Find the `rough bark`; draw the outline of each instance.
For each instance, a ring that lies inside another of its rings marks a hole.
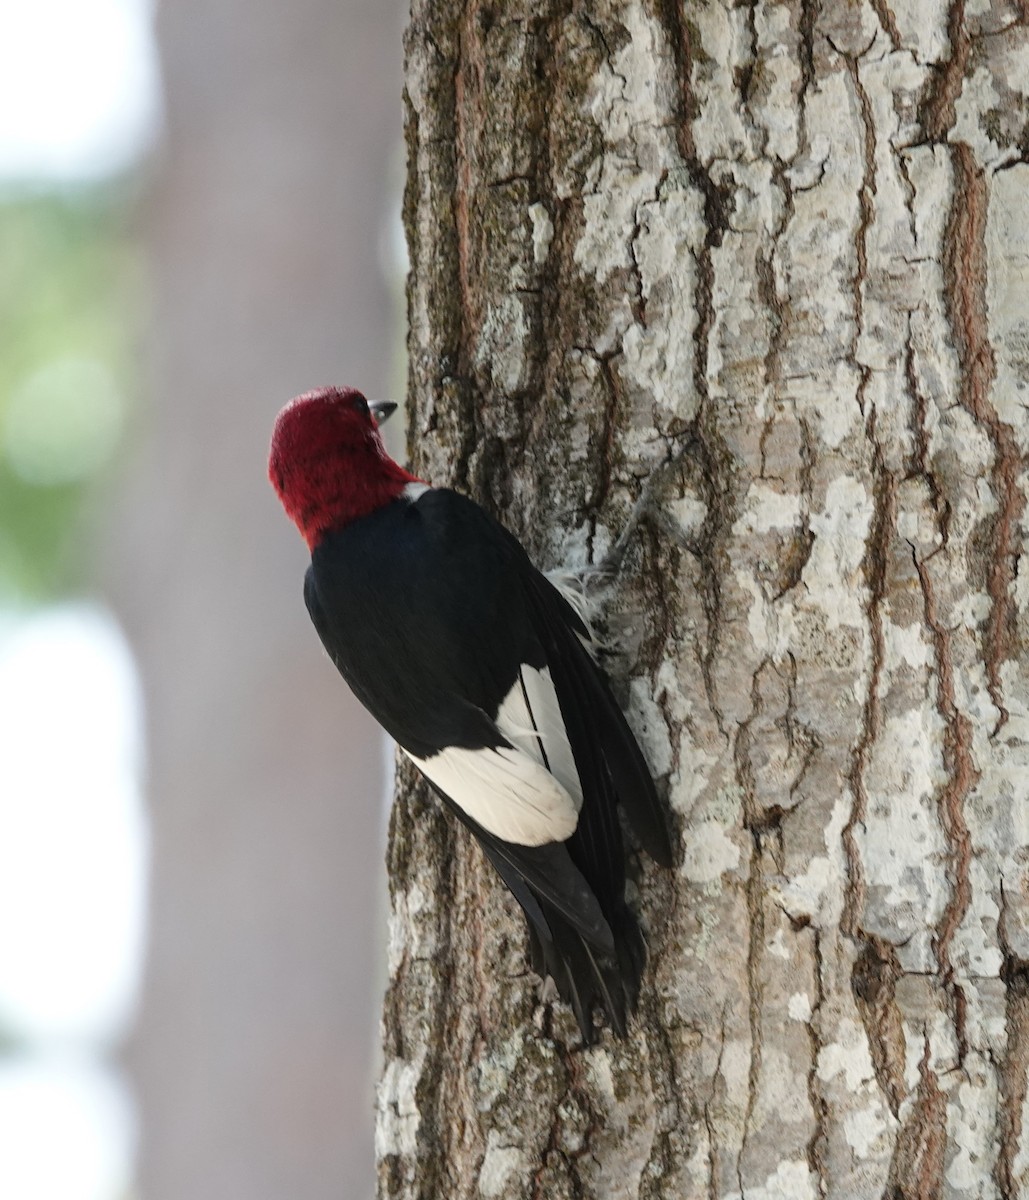
[[[646,478],[669,457],[679,461],[611,599],[609,668],[678,824],[680,864],[672,874],[639,860],[634,871],[652,957],[632,1038],[583,1050],[567,1011],[543,1005],[525,962],[520,917],[473,847],[408,775],[402,777],[388,852],[393,910],[378,1135],[382,1197],[736,1197],[1019,1197],[1028,1184],[1029,981],[1027,571],[1021,570],[1029,396],[1029,5],[968,0],[752,3],[415,0],[407,40],[407,98],[411,447],[419,472],[472,493],[524,537],[542,567],[595,561],[618,534]]]

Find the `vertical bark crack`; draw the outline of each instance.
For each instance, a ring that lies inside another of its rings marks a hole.
[[[799,52],[801,72],[801,84],[798,97],[799,119],[800,124],[798,144],[807,145],[806,103],[808,94],[815,84],[816,78],[814,59],[814,45],[815,31],[821,0],[801,0],[800,5],[799,25],[800,43]]]
[[[1008,908],[1002,880],[1000,889],[1001,915],[998,925],[998,938],[1003,956],[1001,976],[1005,989],[1006,1048],[1003,1058],[997,1067],[999,1077],[998,1152],[994,1175],[1002,1200],[1017,1200],[1025,1194],[1026,1171],[1016,1171],[1016,1162],[1021,1148],[1023,1133],[1023,1115],[1028,1092],[1027,1077],[1029,1070],[1029,963],[1015,953],[1008,939],[1007,922]]]
[[[582,1057],[564,1050],[563,1057],[567,1082],[565,1089],[555,1103],[545,1146],[540,1156],[540,1164],[533,1177],[531,1200],[544,1200],[554,1195],[555,1174],[560,1173],[567,1184],[570,1200],[588,1200],[587,1186],[582,1178],[579,1163],[593,1154],[593,1140],[597,1132],[603,1128],[603,1121],[592,1101],[583,1077]],[[581,1113],[586,1115],[581,1131],[574,1131],[573,1138],[579,1144],[574,1147],[562,1143],[566,1125],[570,1124]]]
[[[451,299],[453,344],[451,361],[439,364],[446,370],[446,382],[455,387],[461,415],[455,426],[457,443],[453,457],[452,481],[461,490],[474,491],[470,474],[470,465],[478,434],[473,395],[472,341],[478,324],[472,280],[472,216],[475,132],[470,122],[474,107],[467,94],[476,92],[476,80],[468,77],[470,72],[475,73],[471,24],[474,14],[473,6],[465,14],[465,21],[454,31],[448,47],[436,46],[442,66],[451,58],[451,66],[446,88],[441,90],[441,125],[451,121],[455,133],[449,164],[453,170],[451,208],[453,241],[445,247],[456,277],[448,281],[456,292],[456,302]],[[432,246],[422,248],[429,256],[439,255],[443,247]]]
[[[751,726],[761,710],[759,679],[763,669],[768,663],[767,659],[754,672],[751,693],[751,712],[740,724],[735,742],[734,756],[736,778],[743,796],[744,823],[751,836],[751,850],[748,875],[745,887],[749,928],[746,970],[748,991],[748,1018],[750,1037],[750,1058],[748,1070],[747,1099],[736,1165],[736,1174],[740,1193],[744,1195],[743,1164],[750,1128],[758,1097],[762,1062],[762,1007],[764,990],[762,976],[762,967],[765,942],[763,848],[763,821],[755,806],[755,784],[750,754]]]
[[[938,478],[931,465],[930,458],[929,435],[927,425],[929,401],[919,383],[912,337],[911,320],[909,314],[905,341],[904,366],[905,383],[912,403],[912,418],[911,427],[914,435],[909,468],[910,475],[922,478],[928,488],[940,541],[927,558],[947,548],[950,534],[951,506],[944,494]]]
[[[699,401],[694,430],[706,446],[705,470],[712,494],[718,501],[709,506],[702,567],[704,583],[703,603],[707,622],[707,644],[704,653],[703,669],[708,698],[719,729],[728,738],[724,717],[718,704],[713,667],[720,643],[722,616],[720,565],[721,549],[733,521],[731,457],[724,449],[717,427],[717,415],[712,409],[708,377],[711,335],[716,315],[713,301],[715,272],[713,250],[721,245],[734,207],[732,184],[720,185],[698,155],[692,125],[700,110],[692,88],[693,50],[683,0],[660,0],[659,9],[675,59],[680,89],[676,127],[677,146],[691,180],[704,197],[705,238],[697,257],[697,282],[695,294],[696,323],[694,328],[693,385]]]
[[[986,570],[986,587],[992,604],[984,633],[983,651],[990,697],[1000,716],[991,736],[996,737],[1009,719],[1003,698],[1002,664],[1009,656],[1014,618],[1010,593],[1024,499],[1017,484],[1021,458],[1013,428],[1000,419],[990,397],[996,374],[995,356],[990,342],[986,289],[988,259],[986,241],[989,198],[986,178],[967,143],[956,143],[951,150],[954,173],[953,203],[945,239],[944,275],[949,315],[960,366],[960,403],[986,431],[995,449],[991,483],[998,510],[993,520],[992,544]]]
[[[970,720],[958,710],[956,702],[951,632],[941,621],[929,570],[912,547],[912,555],[922,590],[925,618],[932,635],[937,679],[937,707],[946,725],[944,761],[949,777],[938,799],[940,818],[949,851],[950,897],[936,929],[934,948],[941,977],[948,992],[960,1064],[967,1051],[966,1016],[966,996],[956,980],[950,956],[951,943],[971,903],[970,869],[972,856],[971,837],[964,814],[964,804],[980,777],[972,756],[972,729]]]
[[[943,64],[932,68],[933,74],[927,84],[921,106],[921,123],[927,143],[945,142],[956,121],[956,102],[962,92],[971,46],[971,40],[965,25],[965,0],[953,0],[948,10],[947,29],[950,46],[950,58]]]
[[[595,474],[594,488],[585,502],[589,524],[587,539],[587,550],[589,562],[594,560],[594,544],[599,513],[610,492],[614,466],[615,437],[619,402],[618,377],[612,366],[613,354],[605,354],[597,358],[600,367],[605,397],[600,423],[600,436],[597,457],[599,469]]]
[[[663,1187],[664,1181],[673,1177],[673,1171],[687,1160],[689,1147],[688,1130],[699,1116],[686,1101],[690,1093],[680,1072],[676,1049],[670,1031],[655,1013],[654,1025],[657,1032],[656,1038],[647,1044],[652,1057],[651,1078],[657,1094],[655,1098],[659,1115],[650,1160],[644,1171],[644,1181],[653,1180],[653,1192],[641,1188],[641,1199],[646,1195],[661,1199],[666,1194]],[[704,1038],[700,1030],[693,1030],[699,1043]]]
[[[902,1016],[896,1001],[896,984],[901,972],[894,948],[880,939],[869,938],[853,967],[851,985],[855,1001],[867,1034],[876,1078],[894,1116],[898,1115],[907,1091],[904,1077],[906,1050]]]
[[[875,218],[875,209],[873,198],[876,194],[876,146],[874,116],[869,98],[860,77],[859,56],[847,54],[835,46],[830,39],[830,44],[845,63],[860,111],[863,140],[863,175],[858,194],[859,218],[855,238],[856,270],[852,285],[854,309],[854,328],[849,358],[860,374],[856,395],[857,402],[862,415],[866,412],[865,398],[872,375],[872,369],[860,360],[859,354],[861,339],[864,332],[864,291],[868,274],[867,240],[869,230]]]
[[[703,1114],[708,1141],[708,1200],[720,1200],[722,1189],[720,1184],[721,1166],[717,1129],[712,1111],[712,1105],[720,1086],[724,1086],[722,1074],[722,1066],[726,1042],[726,1013],[723,1007],[719,1033],[719,1048],[709,1094],[704,1101]]]
[[[931,1056],[930,1039],[925,1035],[923,1054],[919,1064],[919,1084],[911,1112],[896,1141],[883,1200],[938,1200],[944,1193],[944,1172],[947,1141],[947,1102],[945,1094],[940,1090],[937,1077],[930,1064]]]
[[[818,1179],[818,1193],[821,1200],[826,1200],[830,1193],[830,1181],[827,1163],[828,1148],[829,1106],[823,1093],[818,1073],[822,1044],[821,1031],[822,1010],[825,998],[824,969],[820,930],[812,926],[814,964],[815,1000],[808,1023],[808,1033],[811,1050],[811,1063],[807,1078],[807,1085],[815,1126],[808,1144],[807,1152],[809,1167]]]
[[[849,871],[841,927],[848,936],[862,941],[861,916],[865,894],[865,876],[856,834],[857,829],[864,821],[867,809],[865,771],[871,748],[879,734],[881,719],[880,683],[884,658],[884,639],[882,610],[885,594],[889,546],[896,527],[896,482],[886,466],[882,449],[875,436],[876,414],[873,408],[868,422],[873,451],[874,508],[865,551],[864,570],[868,592],[867,609],[871,650],[868,685],[862,712],[861,731],[852,753],[848,779],[853,799],[851,814],[841,834]]]
[[[871,0],[871,5],[881,26],[888,36],[893,50],[898,51],[904,49],[899,29],[897,25],[895,15],[886,0]]]

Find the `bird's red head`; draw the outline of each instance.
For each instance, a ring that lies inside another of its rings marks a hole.
[[[283,408],[276,419],[270,448],[269,477],[284,507],[312,550],[327,532],[333,531],[399,497],[406,485],[417,480],[387,455],[371,406],[360,392],[351,388],[325,388],[299,395]]]

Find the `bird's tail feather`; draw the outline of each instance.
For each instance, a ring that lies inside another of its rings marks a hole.
[[[603,1009],[614,1031],[621,1037],[626,1037],[629,1018],[636,1009],[642,972],[646,961],[646,945],[637,921],[626,905],[621,905],[611,921],[615,947],[614,957],[593,946],[555,910],[543,903],[548,928],[542,929],[530,922],[530,957],[534,969],[542,977],[552,979],[559,995],[572,1009],[586,1043],[595,1041],[592,1012],[598,1003]]]

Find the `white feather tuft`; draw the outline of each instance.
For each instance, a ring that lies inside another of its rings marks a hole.
[[[595,660],[606,645],[596,632],[595,624],[602,606],[599,595],[604,579],[599,569],[587,568],[583,570],[560,569],[547,572],[546,577],[572,609],[587,630],[587,637],[578,636],[580,641]],[[593,578],[594,574],[600,581],[600,587]]]

